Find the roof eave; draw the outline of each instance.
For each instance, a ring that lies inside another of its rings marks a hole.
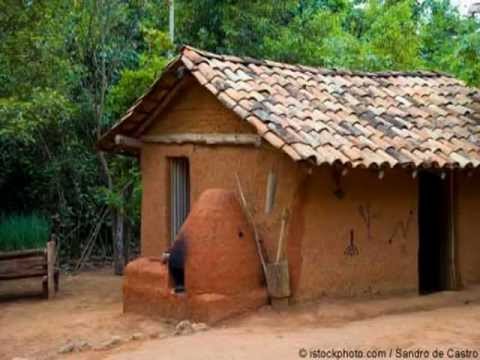
[[[140,136],[136,131],[143,126],[145,118],[150,117],[155,108],[161,104],[170,91],[177,83],[181,81],[185,74],[183,70],[185,65],[181,54],[168,63],[166,67],[161,74],[152,84],[141,97],[136,100],[134,104],[130,107],[120,119],[99,138],[96,144],[96,149],[100,151],[129,154],[134,155],[138,153],[138,149],[134,149],[116,143],[114,138],[118,135],[124,135],[136,139]],[[157,103],[152,110],[146,112],[141,109],[147,99]],[[155,94],[160,92],[160,96],[156,97]]]

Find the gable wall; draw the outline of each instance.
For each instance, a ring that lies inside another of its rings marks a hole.
[[[198,84],[198,82],[190,76],[184,89],[172,101],[164,112],[158,116],[159,121],[154,121],[146,133],[146,135],[156,135],[186,133],[256,133],[254,128],[222,105],[216,97],[211,94],[208,90]]]
[[[257,209],[258,226],[265,232],[267,238],[276,238],[279,229],[281,210],[291,199],[297,187],[296,183],[302,173],[294,162],[283,153],[266,145],[259,148],[252,146],[233,146],[221,145],[211,146],[187,144],[183,145],[150,144],[143,144],[141,155],[142,178],[144,193],[142,204],[142,254],[149,256],[157,256],[168,247],[170,230],[169,219],[169,174],[168,157],[188,156],[190,165],[191,199],[192,206],[203,191],[210,188],[222,188],[236,191],[235,173],[238,173],[250,203]],[[147,131],[146,135],[178,134],[185,133],[248,133],[255,134],[253,127],[224,107],[212,94],[192,80],[190,86],[178,95]],[[264,209],[267,177],[269,169],[274,169],[277,174],[279,186],[284,190],[278,191],[277,206],[271,214],[265,216]],[[273,241],[264,240],[268,247],[273,246]]]

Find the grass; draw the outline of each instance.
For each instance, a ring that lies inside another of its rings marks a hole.
[[[9,251],[31,249],[41,248],[45,247],[50,235],[50,222],[45,218],[36,214],[29,215],[6,215],[0,216],[0,251]]]

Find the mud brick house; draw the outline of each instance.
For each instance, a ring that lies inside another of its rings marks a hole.
[[[159,256],[171,243],[193,204],[206,189],[217,188],[236,191],[235,173],[239,175],[249,202],[255,210],[255,219],[269,258],[274,257],[283,209],[290,212],[285,243],[289,267],[293,301],[306,301],[325,296],[345,296],[454,289],[480,282],[480,159],[480,92],[445,74],[421,71],[368,73],[326,69],[214,54],[185,46],[151,88],[101,140],[99,145],[103,150],[137,155],[141,163],[143,191],[141,239],[143,256]]]

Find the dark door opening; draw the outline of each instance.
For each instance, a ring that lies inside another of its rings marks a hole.
[[[449,286],[449,259],[451,228],[450,222],[451,218],[450,193],[450,178],[443,179],[437,174],[425,171],[419,174],[419,202],[418,206],[419,236],[419,252],[418,256],[419,288],[420,294],[426,294],[439,291],[447,290]]]

